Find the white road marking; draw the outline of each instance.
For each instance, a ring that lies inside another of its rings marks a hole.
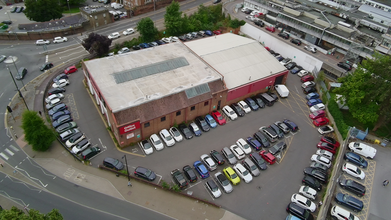
[[[6,160],[8,160],[10,158],[3,153],[0,153],[0,156],[4,158]]]
[[[12,151],[7,148],[6,147],[5,152],[6,152],[10,155],[13,156],[14,154]]]
[[[20,150],[18,148],[12,145],[8,146],[14,150],[14,151],[18,152]]]

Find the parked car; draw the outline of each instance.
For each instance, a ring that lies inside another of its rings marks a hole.
[[[320,155],[330,160],[331,161],[333,157],[333,153],[330,152],[322,149],[318,149],[316,152],[317,155]]]
[[[340,205],[346,206],[347,207],[351,209],[355,212],[361,211],[363,209],[364,205],[362,201],[354,197],[347,194],[344,194],[339,192],[335,197],[335,201]]]
[[[189,182],[193,183],[197,181],[198,179],[198,178],[195,173],[193,169],[188,165],[187,165],[183,167],[183,170],[186,177],[189,181]]]
[[[248,137],[246,140],[249,145],[253,147],[256,151],[258,151],[262,149],[262,146],[260,142],[254,138],[252,137]]]
[[[339,220],[347,220],[345,219],[354,220],[359,220],[359,218],[353,215],[353,214],[346,210],[336,205],[331,208],[331,216]]]
[[[245,157],[245,153],[244,152],[241,148],[236,145],[232,145],[230,148],[230,149],[238,160],[240,160],[244,158]]]
[[[84,139],[81,141],[72,148],[72,153],[77,154],[81,153],[83,151],[90,146],[90,142],[86,139]]]
[[[291,43],[295,44],[299,46],[301,45],[301,41],[298,39],[293,39],[292,38]]]
[[[321,99],[311,99],[307,101],[307,105],[310,107],[317,104],[322,103],[323,103]]]
[[[289,58],[287,58],[283,59],[281,62],[280,60],[280,64],[285,65],[283,66],[287,65],[287,64],[292,62],[293,61]]]
[[[24,78],[28,71],[27,70],[25,67],[20,67],[22,68],[19,68],[17,75],[15,78],[15,79],[20,80],[24,79]]]
[[[305,70],[301,70],[297,75],[298,77],[302,77],[309,74],[309,72]]]
[[[60,137],[62,142],[65,142],[70,139],[77,135],[81,134],[80,130],[76,128],[71,128],[73,129],[66,130],[60,133]]]
[[[173,177],[174,181],[180,189],[183,189],[187,187],[188,185],[188,183],[181,171],[178,169],[173,169],[175,170],[171,171],[171,176]]]
[[[246,183],[250,183],[253,179],[252,175],[250,173],[241,163],[238,163],[233,166],[233,168],[234,170],[242,180]]]
[[[183,139],[183,137],[179,131],[176,127],[171,127],[169,130],[169,131],[171,135],[174,139],[177,142],[181,142]]]
[[[157,151],[159,151],[164,149],[164,146],[162,142],[159,137],[155,134],[152,134],[150,137],[150,141]]]
[[[330,125],[326,125],[326,126],[318,128],[318,132],[323,135],[323,134],[327,134],[333,132],[334,130]]]
[[[260,108],[264,108],[265,106],[265,104],[262,99],[256,96],[252,98]]]
[[[259,132],[254,133],[254,138],[258,140],[262,145],[262,146],[266,148],[270,147],[270,143],[266,137],[262,133],[258,131]]]
[[[320,149],[325,150],[332,153],[333,154],[335,154],[337,150],[337,147],[334,146],[328,143],[320,141],[317,146]]]
[[[259,107],[254,100],[250,98],[246,98],[245,101],[246,104],[250,107],[252,111],[256,111],[260,108]]]
[[[211,158],[219,165],[223,165],[225,162],[224,158],[223,157],[218,151],[214,150],[213,149],[210,153]]]
[[[317,195],[317,191],[314,189],[308,186],[301,186],[299,190],[299,193],[304,196],[312,200],[315,200]]]
[[[329,168],[331,167],[331,161],[327,158],[323,156],[315,154],[311,156],[311,161],[317,162],[324,165]]]
[[[310,114],[309,117],[310,119],[314,120],[319,118],[323,118],[326,114],[327,113],[323,110],[319,110],[317,111],[316,111]]]
[[[232,192],[233,190],[233,188],[230,182],[225,175],[222,174],[222,172],[218,172],[214,175],[216,180],[216,181],[222,188],[225,193],[227,193],[227,194]]]
[[[210,155],[204,154],[202,155],[201,156],[201,161],[205,164],[209,171],[212,171],[216,170],[217,166],[217,164],[211,159],[212,158],[208,156]]]
[[[6,24],[9,25],[13,24],[12,23],[12,21],[10,20],[5,20],[0,23]]]
[[[204,119],[205,118],[200,117],[202,116],[197,116],[195,119],[195,121],[199,128],[201,128],[202,131],[207,132],[210,130],[210,127]]]
[[[66,123],[62,125],[59,126],[56,130],[57,133],[61,133],[67,130],[74,128],[78,127],[77,126],[76,122],[70,122]]]
[[[197,123],[192,122],[194,123],[190,123],[189,125],[189,129],[196,135],[194,136],[201,136],[202,134],[201,130],[199,128],[196,124]]]
[[[160,136],[167,146],[173,146],[175,145],[175,141],[168,131],[167,129],[164,129],[159,132]]]
[[[66,91],[65,88],[51,88],[50,90],[49,88],[48,95],[56,94],[61,93],[62,93]]]
[[[362,168],[367,168],[368,164],[368,162],[359,155],[355,153],[351,152],[347,152],[346,154],[345,152],[344,158],[345,160],[354,164]]]
[[[293,122],[287,119],[286,119],[282,122],[293,132],[297,132],[299,129],[297,125]]]
[[[293,69],[297,64],[294,62],[290,62],[292,63],[288,63],[285,67],[289,70]]]
[[[361,155],[367,158],[373,159],[375,157],[377,150],[374,148],[365,144],[357,142],[350,142],[348,146],[351,151]]]
[[[322,103],[321,103],[314,105],[310,108],[310,112],[312,112],[312,113],[319,110],[323,110],[327,107]]]
[[[187,126],[187,125],[183,123],[179,125],[178,128],[182,133],[186,139],[190,139],[193,138],[193,135],[190,130]]]
[[[341,62],[340,62],[336,65],[343,69],[349,71],[353,68],[349,65],[349,64]]]
[[[308,210],[312,212],[315,212],[316,208],[316,205],[312,201],[305,197],[299,194],[293,194],[291,198],[291,202],[292,202],[302,207],[303,208]]]
[[[297,217],[299,218],[297,219],[309,220],[313,220],[313,217],[310,211],[306,209],[305,209],[298,205],[292,202],[290,203],[289,203],[286,210],[293,215]]]
[[[64,111],[59,111],[56,113],[52,115],[52,120],[56,120],[60,117],[64,115],[69,115],[71,114],[70,111],[66,110],[62,110]]]
[[[48,102],[46,106],[45,106],[47,110],[49,110],[55,106],[61,103],[61,100],[58,98],[54,99],[53,99]]]
[[[238,104],[234,103],[230,105],[230,106],[238,116],[243,117],[245,115],[245,111],[243,111],[243,110]]]
[[[218,127],[217,126],[217,124],[215,120],[211,115],[207,114],[205,117],[205,119],[204,119],[206,123],[207,123],[209,127],[214,128]]]
[[[58,75],[53,79],[53,82],[56,82],[62,79],[68,79],[68,75],[64,74],[66,73],[62,73]]]
[[[313,124],[317,127],[324,126],[322,125],[327,125],[329,123],[329,119],[326,117],[322,117],[318,118],[314,120],[313,119]]]
[[[256,165],[255,165],[253,161],[252,161],[248,158],[247,157],[242,161],[242,165],[251,173],[251,175],[255,177],[260,175],[260,172]]]
[[[266,30],[267,30],[273,33],[275,32],[275,27],[270,26],[266,26]]]
[[[41,71],[44,71],[49,69],[53,67],[54,65],[52,63],[48,62],[46,63],[44,63],[40,68]],[[59,80],[54,81],[53,79],[54,83],[55,82]]]
[[[101,151],[99,147],[93,147],[89,148],[85,150],[81,153],[81,157],[85,160],[88,160],[92,158],[92,157],[96,155]]]
[[[317,93],[310,93],[306,95],[306,99],[309,100],[313,99],[317,99],[321,96]]]
[[[228,147],[224,147],[221,151],[222,153],[226,158],[230,164],[236,164],[237,160],[235,156],[232,152]]]
[[[313,81],[306,81],[308,82],[305,82],[300,86],[304,89],[308,87],[315,87],[316,83]]]
[[[57,43],[66,42],[69,40],[65,37],[55,37],[53,41],[53,43]]]
[[[198,172],[202,179],[208,178],[209,177],[209,173],[207,169],[204,164],[200,161],[195,161],[193,165],[196,171]]]
[[[276,144],[270,148],[269,147],[269,152],[274,155],[287,148],[285,147],[287,147],[284,141],[283,141],[281,142],[280,142]]]
[[[299,73],[303,68],[303,67],[297,65],[289,71],[291,72],[289,73],[295,74]]]
[[[239,106],[246,114],[251,112],[251,108],[247,105],[247,103],[243,101],[239,101],[238,104]]]
[[[213,179],[210,179],[205,182],[205,185],[208,190],[212,195],[215,198],[219,198],[222,194],[220,190],[216,184]]]
[[[45,40],[41,39],[36,41],[36,45],[45,45],[46,43],[46,45],[50,44],[50,41],[49,40]]]
[[[123,163],[117,159],[112,158],[108,157],[106,157],[103,161],[103,165],[106,167],[113,169],[118,170],[118,171],[123,169],[124,167]]]
[[[249,157],[261,170],[265,170],[267,169],[267,165],[265,161],[260,155],[256,153],[253,153],[249,155]]]
[[[314,81],[314,77],[313,76],[308,74],[308,75],[303,76],[300,80],[302,83],[310,81]]]
[[[225,119],[220,113],[221,112],[216,111],[212,111],[211,116],[212,114],[212,116],[219,125],[223,125],[226,124],[226,120]]]
[[[209,30],[205,30],[205,35],[212,36],[213,36],[213,32]]]
[[[156,178],[156,174],[151,170],[150,169],[139,166],[135,168],[134,175],[141,178],[142,178],[149,181],[154,181]]]
[[[274,124],[286,134],[288,134],[291,130],[285,123],[278,121],[277,120]]]
[[[66,86],[70,84],[68,83],[70,83],[68,79],[60,79],[60,80],[54,83],[53,83],[52,87],[55,88],[61,87],[59,88],[61,88]]]
[[[289,39],[289,34],[282,32],[281,32],[277,35],[285,39]]]
[[[362,180],[365,178],[365,173],[360,169],[356,166],[352,164],[348,163],[344,163],[342,167],[342,171],[352,176]]]
[[[222,110],[226,115],[226,116],[232,120],[236,120],[238,116],[237,115],[230,106],[227,105],[223,107]]]
[[[306,45],[304,48],[304,49],[309,51],[313,53],[316,53],[317,51],[318,50],[314,47],[309,45]]]
[[[234,185],[238,185],[240,183],[240,179],[233,169],[231,167],[227,167],[223,169],[223,172],[224,174],[230,182]]]
[[[128,47],[125,47],[121,48],[118,52],[118,54],[122,54],[130,52],[130,49]]]
[[[123,30],[123,35],[126,35],[124,36],[129,35],[135,33],[135,32],[133,28],[130,28],[126,29],[124,32]]]
[[[51,109],[48,111],[49,116],[51,116],[59,111],[63,111],[63,110],[67,109],[67,106],[63,103],[61,103],[55,106]]]
[[[303,93],[306,94],[317,92],[317,91],[316,87],[308,87],[303,89]]]
[[[253,23],[256,25],[260,27],[264,27],[264,22],[260,20],[257,20]]]
[[[310,167],[318,169],[325,171],[329,170],[328,169],[328,167],[324,165],[317,162],[312,162],[310,165]]]
[[[322,190],[322,186],[319,182],[319,181],[312,177],[307,175],[306,174],[302,180],[302,182],[303,184],[308,186],[318,191],[318,192]]]
[[[335,147],[339,147],[340,145],[340,143],[338,141],[331,137],[327,136],[322,136],[321,140],[319,141],[325,142],[334,146]]]
[[[147,139],[142,141],[141,140],[140,145],[145,154],[148,155],[153,153],[153,149],[152,146]]]
[[[360,197],[364,196],[366,191],[366,187],[361,184],[355,181],[347,179],[342,179],[342,177],[339,181],[340,186],[344,189],[350,191]]]
[[[242,138],[241,138],[236,141],[236,145],[240,147],[243,151],[246,155],[247,154],[251,153],[251,148],[249,144]]]
[[[327,183],[328,179],[327,173],[319,169],[308,167],[304,169],[304,174],[305,174],[317,179],[319,181],[323,183]]]
[[[115,33],[111,33],[108,37],[110,39],[116,39],[120,37],[120,36],[119,32],[113,32]]]
[[[264,150],[262,150],[259,154],[261,157],[271,165],[275,163],[276,162],[276,158],[273,155],[273,154]]]
[[[73,121],[73,120],[70,115],[64,115],[62,116],[53,122],[52,125],[55,129],[56,128],[65,123]]]

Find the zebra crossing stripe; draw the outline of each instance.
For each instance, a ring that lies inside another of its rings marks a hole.
[[[2,157],[6,160],[10,159],[9,158],[9,157],[5,155],[5,154],[1,152],[0,155]]]
[[[12,151],[7,148],[6,147],[5,152],[6,152],[10,155],[13,156],[14,154]]]
[[[8,146],[13,149],[11,150],[18,152],[20,150],[18,148],[12,145]]]

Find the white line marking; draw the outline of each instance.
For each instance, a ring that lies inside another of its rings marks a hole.
[[[1,155],[4,159],[8,160],[10,158],[3,153],[0,153],[0,157]]]
[[[14,154],[12,151],[7,148],[6,147],[5,152],[6,152],[10,155],[13,156]]]
[[[14,151],[18,152],[20,150],[18,148],[12,145],[8,146],[14,150]]]

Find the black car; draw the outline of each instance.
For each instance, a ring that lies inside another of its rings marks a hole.
[[[329,168],[324,165],[317,162],[312,162],[310,165],[311,168],[314,168],[319,169],[325,172],[328,170],[328,169]]]
[[[266,148],[270,147],[270,143],[266,137],[259,131],[255,133],[254,134],[254,138],[258,140],[262,145],[262,146]]]
[[[289,34],[282,32],[281,32],[277,35],[285,39],[289,39]]]
[[[243,117],[245,114],[244,110],[236,103],[231,104],[230,106],[235,112],[238,116]]]
[[[55,94],[62,93],[66,91],[65,88],[58,87],[56,88],[51,88],[48,92],[48,94],[49,96]]]
[[[355,153],[351,152],[347,152],[346,154],[345,152],[344,158],[345,160],[354,164],[362,168],[367,168],[368,164],[368,162],[359,155]]]
[[[244,12],[245,14],[249,14],[254,10],[248,9],[245,11]]]
[[[185,175],[188,180],[192,183],[196,182],[198,178],[195,173],[193,169],[188,165],[187,165],[183,167],[183,170]]]
[[[286,210],[293,215],[301,219],[306,220],[313,220],[313,217],[309,210],[305,209],[298,205],[292,202],[290,203],[289,203]]]
[[[171,174],[175,182],[179,187],[181,189],[183,189],[187,187],[188,185],[188,183],[184,176],[180,171],[179,169],[174,169],[176,170],[171,171]]]
[[[274,100],[275,103],[279,98],[278,95],[275,94],[275,93],[268,91],[267,94],[271,96]]]
[[[279,139],[282,139],[284,137],[284,133],[277,125],[273,124],[272,123],[269,127],[275,131]]]
[[[67,106],[63,103],[61,103],[55,106],[48,112],[49,116],[51,116],[59,111],[62,111],[67,109]]]
[[[257,26],[264,27],[264,23],[260,20],[258,20],[253,23],[257,25]]]
[[[274,57],[275,51],[273,50],[269,50],[269,53],[273,55]]]
[[[264,108],[266,106],[262,99],[258,97],[254,96],[256,97],[252,97],[252,98],[260,108]]]
[[[81,157],[85,160],[87,160],[91,158],[97,154],[101,151],[99,147],[92,147],[87,149],[81,153]]]
[[[4,24],[11,25],[12,23],[12,21],[8,20],[6,20],[4,21],[0,22]]]
[[[256,103],[252,98],[247,98],[243,101],[245,101],[247,105],[251,108],[252,111],[256,111],[260,108],[259,107]]]
[[[316,87],[308,87],[304,89],[303,88],[303,92],[306,94],[313,93],[317,92],[317,91]]]
[[[314,168],[308,167],[304,169],[304,174],[306,174],[317,179],[321,182],[323,183],[327,183],[327,181],[328,177],[326,172],[322,170]]]
[[[221,2],[221,0],[214,0],[213,3],[213,4],[217,4]]]
[[[187,39],[186,35],[182,35],[178,37],[181,41],[186,41]]]
[[[298,39],[293,39],[292,38],[291,43],[295,44],[299,46],[301,45],[301,41]]]
[[[335,198],[335,200],[338,204],[343,205],[351,209],[355,212],[361,211],[363,209],[364,205],[362,201],[354,197],[347,194],[339,193],[338,193]]]
[[[358,196],[361,197],[365,195],[366,189],[363,185],[357,182],[352,180],[342,179],[339,182],[340,186],[344,189],[345,189],[354,193]]]
[[[27,73],[27,69],[25,67],[21,67],[21,69],[20,67],[16,77],[14,77],[18,80],[20,80],[24,78],[24,77]]]
[[[56,82],[62,79],[68,79],[68,75],[64,73],[62,73],[60,74],[53,79],[53,82]]]
[[[257,153],[251,153],[249,156],[252,161],[262,170],[266,170],[267,169],[267,165],[264,159]]]
[[[341,67],[341,68],[346,70],[349,71],[353,68],[349,65],[349,64],[341,62],[340,62],[336,65],[340,67]]]
[[[47,70],[53,67],[54,65],[52,63],[46,62],[48,63],[43,64],[40,68],[41,71]]]
[[[135,176],[145,179],[149,181],[151,181],[155,180],[156,176],[156,175],[153,171],[143,167],[139,166],[135,168],[134,174]]]
[[[185,137],[187,139],[189,139],[193,138],[192,132],[190,130],[187,126],[187,125],[183,123],[179,125],[178,128],[182,133]]]
[[[286,65],[284,66],[289,70],[290,70],[294,68],[297,64],[295,62],[291,62]]]
[[[318,191],[321,191],[322,190],[322,186],[319,181],[312,177],[307,175],[306,174],[302,180],[302,183]]]
[[[135,45],[131,48],[134,50],[140,50],[141,48],[139,45]]]
[[[284,59],[286,59],[284,57],[280,56],[276,57],[276,58],[279,62],[283,60]]]
[[[20,7],[16,7],[12,9],[11,12],[11,13],[15,13],[19,8]]]
[[[302,69],[303,71],[303,67],[299,66],[295,66],[294,68],[290,70],[290,73],[295,74],[299,73]]]
[[[61,125],[65,123],[73,121],[73,120],[70,115],[64,115],[62,116],[58,119],[52,123],[52,125],[55,129],[56,128]]]
[[[269,151],[271,154],[275,155],[286,148],[287,147],[285,142],[283,141],[281,142],[280,142],[276,144],[272,147],[269,150]]]
[[[165,44],[164,41],[160,40],[156,40],[155,42],[159,45],[161,45]]]
[[[219,165],[223,165],[225,162],[224,158],[223,157],[218,151],[214,150],[213,149],[210,153],[212,159]]]
[[[106,167],[117,170],[122,170],[124,167],[123,163],[117,159],[112,158],[108,157],[103,160],[103,165]]]
[[[210,130],[210,127],[204,119],[205,118],[203,118],[200,116],[196,117],[195,120],[196,124],[200,127],[202,131],[206,132]]]

